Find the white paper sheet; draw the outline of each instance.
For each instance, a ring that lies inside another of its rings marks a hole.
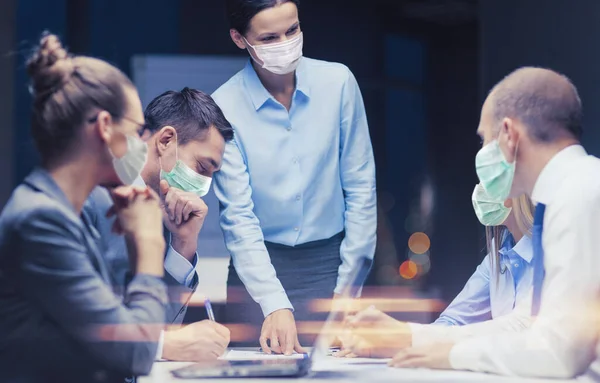
[[[226,360],[261,360],[294,359],[302,359],[307,357],[306,354],[300,354],[296,353],[289,356],[282,355],[278,354],[267,354],[260,351],[254,350],[238,350],[232,349],[227,352],[221,359]]]
[[[387,363],[392,359],[381,359],[359,358],[338,358],[329,356],[313,362],[312,371],[346,371],[378,369],[388,369]]]

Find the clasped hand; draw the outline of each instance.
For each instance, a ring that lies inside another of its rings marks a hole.
[[[207,214],[208,208],[204,201],[194,193],[183,191],[174,187],[169,186],[166,180],[160,180],[161,207],[164,215],[164,223],[167,229],[171,234],[171,244],[175,250],[186,258],[191,261],[196,252],[197,246],[197,239]]]

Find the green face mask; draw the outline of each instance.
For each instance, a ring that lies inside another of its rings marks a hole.
[[[508,163],[500,148],[497,140],[495,140],[480,149],[476,156],[475,162],[476,164],[476,171],[481,185],[485,190],[490,198],[496,201],[505,201],[510,194],[515,172],[515,165],[516,161],[512,163]]]
[[[164,172],[161,168],[160,175],[160,179],[168,182],[170,186],[177,188],[184,191],[196,194],[200,197],[204,197],[208,192],[211,186],[212,178],[204,176],[195,172],[180,160],[177,160],[176,164],[170,172]]]
[[[189,167],[178,158],[178,149],[177,136],[176,138],[175,145],[176,163],[172,170],[168,172],[162,171],[162,162],[159,156],[160,174],[160,180],[166,180],[171,187],[174,187],[183,191],[193,193],[203,198],[208,192],[211,186],[212,178],[201,175]]]
[[[504,223],[512,209],[504,206],[504,201],[498,201],[490,197],[484,188],[479,183],[475,187],[472,197],[473,208],[480,222],[485,226],[498,226]]]

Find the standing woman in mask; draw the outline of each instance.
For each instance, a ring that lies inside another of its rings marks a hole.
[[[27,63],[33,99],[32,116],[32,134],[43,164],[19,185],[0,215],[0,371],[5,381],[113,382],[125,376],[149,373],[156,355],[159,336],[165,320],[166,288],[162,280],[165,244],[162,234],[162,216],[157,195],[147,188],[125,187],[138,176],[145,163],[147,148],[138,135],[144,123],[140,99],[131,81],[119,70],[103,61],[89,57],[68,55],[55,35],[45,35]],[[111,192],[115,204],[109,213],[117,216],[113,229],[125,235],[134,276],[123,298],[114,294],[108,269],[96,245],[97,233],[80,212],[91,191],[98,185],[118,187]]]
[[[215,192],[221,204],[221,225],[232,260],[229,271],[226,322],[249,323],[261,329],[259,342],[265,352],[286,353],[302,350],[298,339],[295,321],[315,321],[324,317],[311,313],[310,303],[316,299],[329,299],[340,292],[358,258],[373,257],[376,243],[376,197],[374,160],[363,101],[356,79],[345,65],[302,57],[303,36],[298,15],[299,0],[226,0],[227,12],[231,27],[230,36],[238,48],[247,50],[250,57],[246,66],[212,95],[234,128],[234,140],[227,144],[221,171],[215,176]]]

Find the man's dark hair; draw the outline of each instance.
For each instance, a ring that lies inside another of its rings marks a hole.
[[[233,139],[233,129],[220,108],[212,98],[204,92],[186,87],[180,91],[166,91],[151,101],[145,111],[146,129],[150,130],[153,134],[165,126],[172,126],[177,132],[178,145],[184,145],[191,140],[200,138],[213,125],[223,137],[226,142]]]
[[[583,119],[582,104],[576,88],[566,76],[548,69],[529,67],[524,67],[513,72],[498,84],[491,92],[493,98],[494,118],[498,123],[505,117],[517,118],[527,126],[533,138],[543,142],[550,142],[566,132],[580,141],[583,132],[582,119]]]
[[[251,20],[255,15],[264,10],[286,2],[293,2],[299,9],[300,0],[226,0],[226,12],[230,27],[236,30],[241,34],[245,36],[249,28]]]

